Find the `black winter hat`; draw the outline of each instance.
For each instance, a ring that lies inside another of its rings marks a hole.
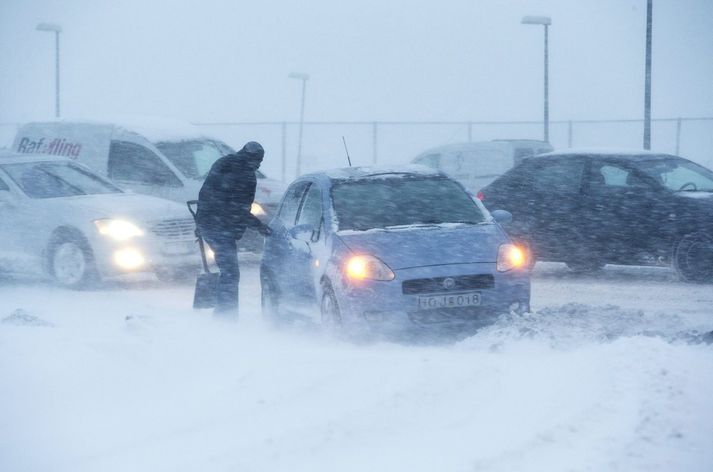
[[[264,149],[259,143],[254,141],[250,141],[244,145],[242,151],[251,157],[256,157],[263,160],[264,154]]]

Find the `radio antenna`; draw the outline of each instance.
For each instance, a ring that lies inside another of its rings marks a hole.
[[[345,138],[343,135],[342,138],[345,150],[349,165],[349,167],[352,167],[352,165],[348,150]]]

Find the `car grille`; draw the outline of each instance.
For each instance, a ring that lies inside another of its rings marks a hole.
[[[490,274],[479,274],[477,275],[470,275],[450,277],[443,277],[407,280],[402,283],[402,290],[403,294],[412,294],[433,293],[479,289],[486,289],[494,287],[494,277]],[[453,280],[451,288],[446,288],[446,280],[449,279]]]
[[[151,232],[162,238],[177,239],[185,239],[194,235],[195,229],[195,225],[193,219],[189,218],[183,219],[172,219],[155,222],[150,228]]]

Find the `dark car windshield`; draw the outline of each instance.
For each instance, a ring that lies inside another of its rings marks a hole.
[[[638,167],[658,182],[673,191],[713,191],[713,172],[699,165],[683,159],[671,159],[664,159],[640,162]]]
[[[11,177],[27,196],[31,198],[50,198],[99,194],[121,193],[120,188],[74,164],[67,162],[33,162],[29,163],[6,164],[2,167]]]
[[[464,223],[476,224],[485,221],[485,216],[476,204],[460,185],[446,178],[418,177],[379,178],[337,182],[332,189],[332,199],[338,222],[339,230],[363,230],[423,224]]]

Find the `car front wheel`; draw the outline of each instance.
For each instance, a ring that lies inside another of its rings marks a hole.
[[[56,282],[60,285],[69,288],[81,288],[89,285],[96,280],[96,272],[92,252],[87,242],[83,238],[77,237],[64,237],[62,238],[56,238],[50,246],[50,272]]]
[[[675,270],[684,280],[701,282],[704,281],[713,281],[713,237],[702,233],[694,233],[683,236],[678,242],[674,250],[673,265]]]
[[[279,297],[275,285],[269,277],[264,277],[261,281],[261,302],[263,318],[268,325],[272,326],[276,326],[280,323],[279,302]]]

